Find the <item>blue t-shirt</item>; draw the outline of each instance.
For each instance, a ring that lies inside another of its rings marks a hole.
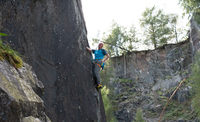
[[[93,54],[95,54],[95,59],[103,59],[104,57],[107,53],[105,49],[95,50],[92,49]]]

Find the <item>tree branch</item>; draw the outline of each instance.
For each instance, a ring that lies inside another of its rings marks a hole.
[[[128,50],[120,46],[114,46],[126,51],[131,51],[129,50]],[[111,43],[104,42],[102,43],[112,45]]]

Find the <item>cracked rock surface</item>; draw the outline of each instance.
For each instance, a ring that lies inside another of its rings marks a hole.
[[[96,93],[92,76],[91,54],[86,50],[86,46],[88,46],[87,36],[87,32],[83,14],[81,0],[8,0],[4,0],[0,2],[0,18],[2,32],[9,34],[10,36],[4,38],[4,40],[8,41],[16,51],[17,50],[21,54],[26,56],[27,61],[33,68],[38,78],[43,84],[45,88],[44,91],[43,99],[45,106],[45,112],[53,122],[105,122],[106,120],[104,109],[100,94],[100,108],[97,104],[97,101],[94,95]]]
[[[42,83],[37,79],[35,74],[32,69],[32,67],[25,63],[24,62],[24,66],[20,69],[18,70],[22,73],[19,74],[14,67],[10,66],[9,62],[8,64],[4,59],[4,61],[0,61],[0,122],[51,122],[49,118],[47,116],[46,117],[44,104],[43,100],[35,93],[40,93],[40,95],[42,95],[44,90],[44,87]],[[29,121],[27,121],[27,118],[30,118]]]

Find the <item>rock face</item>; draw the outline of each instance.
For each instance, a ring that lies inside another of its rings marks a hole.
[[[192,18],[190,21],[190,38],[191,36],[190,40],[192,49],[192,54],[193,58],[191,59],[194,59],[194,57],[197,51],[200,52],[200,26],[198,25],[197,24]]]
[[[200,27],[191,19],[191,28],[189,38],[185,41],[181,42],[177,44],[168,44],[154,50],[131,52],[121,56],[112,58],[113,62],[114,62],[113,67],[114,67],[113,72],[117,79],[112,80],[111,84],[115,89],[115,93],[117,96],[115,101],[116,105],[113,107],[117,108],[115,114],[119,122],[127,122],[135,120],[136,112],[137,108],[141,108],[143,111],[143,117],[149,122],[159,121],[158,120],[161,112],[165,104],[167,99],[170,97],[174,90],[178,85],[184,78],[188,78],[191,73],[191,65],[193,61],[194,57],[196,53],[200,48]],[[193,111],[190,109],[185,109],[186,107],[191,108],[191,104],[189,104],[191,93],[191,86],[185,83],[176,93],[172,99],[174,102],[178,101],[177,105],[185,105],[184,110]],[[129,79],[129,81],[125,81],[122,79]],[[171,106],[172,108],[176,106]]]
[[[114,63],[115,75],[118,77],[131,79],[135,81],[143,82],[144,84],[153,85],[157,83],[166,78],[166,76],[172,77],[175,74],[182,70],[187,70],[192,61],[191,58],[191,54],[192,52],[190,46],[189,40],[184,41],[178,44],[174,44],[164,45],[164,46],[154,50],[148,51],[144,51],[128,53],[127,55],[121,55],[123,56],[113,58]],[[181,78],[177,77],[173,77],[179,81],[180,83]],[[168,85],[168,88],[170,84],[163,84],[164,86]]]
[[[44,88],[43,84],[37,79],[35,74],[32,69],[32,67],[25,63],[23,67],[24,68],[22,68],[18,70],[22,73],[20,74],[16,71],[14,67],[12,67],[5,61],[0,61],[0,122],[51,122],[49,118],[46,116],[45,111],[44,103],[42,99],[35,93],[38,93],[43,94]]]
[[[89,122],[87,121],[96,122],[105,122],[106,120],[104,109],[101,97],[94,87],[92,75],[91,58],[91,53],[87,52],[85,47],[88,46],[87,38],[87,34],[82,9],[81,0],[17,0],[13,1],[9,0],[4,0],[0,2],[0,16],[1,28],[2,32],[10,34],[10,36],[5,38],[17,51],[26,56],[27,62],[32,66],[38,77],[38,79],[42,81],[45,87],[44,95],[42,98],[44,101],[46,109],[46,113],[53,122]],[[97,101],[101,103],[99,107]]]

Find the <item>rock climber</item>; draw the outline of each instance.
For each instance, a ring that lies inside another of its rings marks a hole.
[[[97,89],[98,89],[102,88],[102,85],[100,83],[100,76],[99,72],[101,67],[103,70],[102,63],[104,67],[104,65],[106,61],[110,56],[109,55],[105,49],[101,49],[103,48],[103,44],[102,42],[98,44],[98,50],[91,49],[88,47],[86,47],[86,49],[94,54],[95,58],[93,61],[93,65],[92,69],[93,67],[93,72],[94,78],[96,82],[97,86],[96,85]],[[105,58],[103,57],[106,56]]]

